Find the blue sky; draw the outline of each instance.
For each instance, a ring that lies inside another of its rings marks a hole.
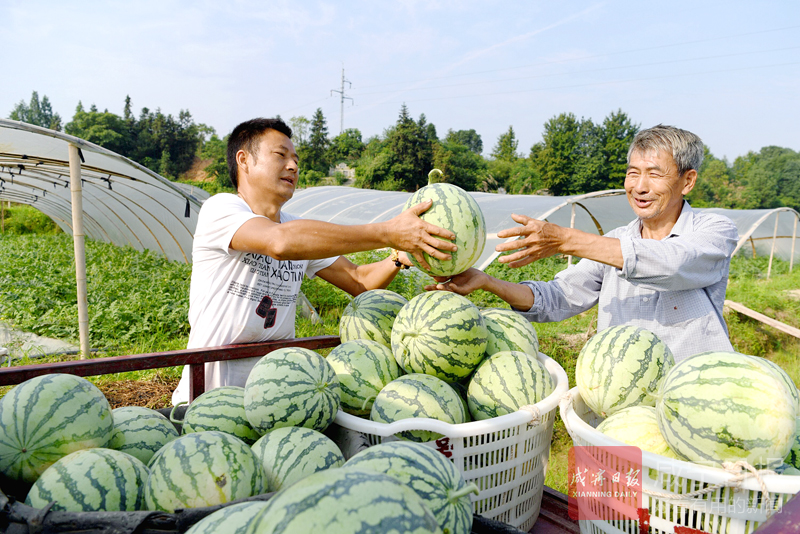
[[[130,94],[136,114],[145,106],[173,114],[188,108],[197,122],[208,124],[224,136],[239,122],[257,116],[310,116],[320,106],[333,136],[340,130],[339,86],[343,67],[349,82],[343,127],[360,129],[366,140],[394,123],[403,102],[416,119],[423,112],[442,137],[450,129],[475,129],[482,137],[487,155],[502,132],[513,126],[524,156],[541,137],[545,121],[565,111],[600,123],[612,111],[621,109],[643,128],[664,122],[698,133],[717,157],[733,158],[773,144],[800,150],[800,1],[768,1],[527,1],[523,2],[404,0],[390,2],[210,1],[63,2],[0,0],[2,26],[0,114],[7,117],[16,102],[29,99],[33,89],[48,97],[65,122],[71,118],[78,101],[122,115],[125,96]]]

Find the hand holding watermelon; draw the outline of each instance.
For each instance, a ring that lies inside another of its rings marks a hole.
[[[388,221],[386,227],[389,234],[388,238],[393,248],[405,251],[426,269],[430,268],[426,260],[426,256],[442,261],[447,261],[451,259],[451,255],[443,251],[455,252],[458,248],[453,241],[457,238],[452,231],[442,228],[424,220],[420,216],[432,207],[433,201],[428,199],[409,207],[399,215]],[[438,236],[444,239],[438,239],[433,236]]]

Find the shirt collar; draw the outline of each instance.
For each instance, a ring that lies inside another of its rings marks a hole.
[[[678,219],[670,232],[668,237],[680,235],[689,231],[690,231],[693,226],[693,210],[687,201],[684,200],[681,212]],[[637,218],[628,227],[629,233],[632,237],[641,238],[641,220]]]

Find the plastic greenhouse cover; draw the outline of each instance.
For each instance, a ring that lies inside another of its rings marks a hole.
[[[201,203],[208,195],[197,190],[190,192],[140,165],[106,149],[72,136],[20,122],[0,119],[0,199],[33,206],[50,217],[65,233],[72,234],[72,225],[69,156],[69,143],[79,147],[84,160],[81,165],[82,190],[84,215],[84,232],[89,238],[122,246],[129,245],[138,250],[148,249],[163,254],[169,259],[190,262],[193,236]]]
[[[498,231],[518,225],[511,218],[512,212],[601,235],[615,228],[629,224],[635,217],[623,190],[608,190],[579,195],[558,197],[531,195],[511,195],[471,192],[483,211],[487,226],[487,243],[476,267],[484,269],[499,255],[494,250],[496,245],[504,241],[496,236]],[[411,193],[360,189],[343,186],[325,186],[298,190],[292,199],[284,205],[283,210],[297,216],[341,224],[362,224],[389,220],[401,212]],[[800,214],[789,208],[780,208],[773,210],[738,210],[711,208],[707,210],[730,217],[736,225],[741,238],[737,250],[751,254],[754,248],[757,255],[770,255],[775,217],[780,218],[775,249],[776,257],[788,260],[792,252],[793,230]],[[794,247],[795,262],[800,258],[800,247]],[[574,206],[574,225],[572,222]]]

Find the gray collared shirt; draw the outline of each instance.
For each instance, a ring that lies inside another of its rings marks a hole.
[[[620,240],[624,262],[621,270],[586,258],[560,273],[551,282],[523,281],[534,293],[534,306],[522,315],[532,322],[547,322],[558,321],[574,316],[598,304],[598,331],[621,324],[630,324],[650,330],[669,346],[677,362],[703,351],[733,351],[722,314],[731,256],[738,240],[738,232],[732,220],[720,215],[696,212],[685,201],[681,213],[670,235],[661,240],[642,239],[640,219],[605,234]]]

